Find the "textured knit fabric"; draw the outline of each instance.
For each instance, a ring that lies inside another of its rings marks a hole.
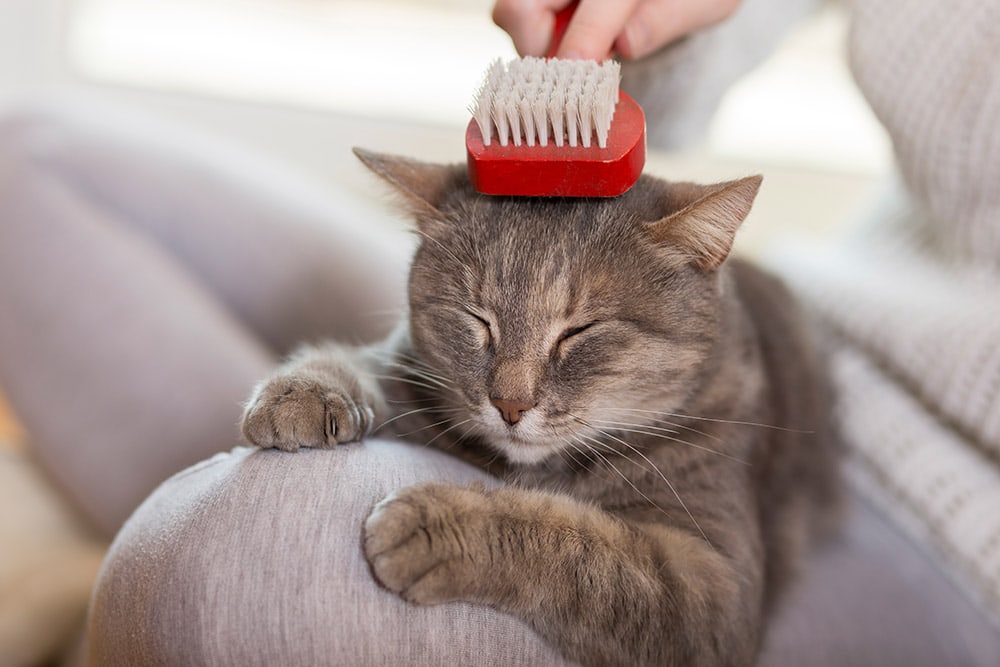
[[[923,543],[937,550],[953,565],[956,579],[970,595],[996,615],[1000,609],[1000,468],[950,430],[860,353],[845,347],[835,358],[835,376],[840,386],[846,388],[841,403],[845,436],[856,445],[855,476],[870,484],[866,489],[880,500],[893,517]]]
[[[848,241],[821,248],[802,246],[776,253],[771,262],[818,312],[840,343],[834,365],[844,434],[853,451],[852,468],[868,494],[925,546],[996,622],[1000,625],[1000,2],[965,0],[943,3],[896,0],[854,0],[849,54],[855,76],[893,139],[901,176],[888,185],[879,205]]]
[[[863,92],[892,138],[902,175],[918,204],[928,212],[929,231],[941,256],[966,264],[981,264],[1000,270],[1000,52],[1000,3],[996,0],[954,0],[947,2],[900,0],[853,0],[850,48],[853,72]]]

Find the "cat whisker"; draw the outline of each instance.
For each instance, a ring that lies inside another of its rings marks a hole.
[[[675,413],[663,411],[647,410],[635,408],[606,408],[615,410],[660,415],[664,415],[671,417],[718,423],[749,426],[799,434],[812,434],[816,431],[804,430],[756,422],[736,420],[729,420],[720,418],[704,417],[680,413]]]
[[[454,385],[453,381],[445,376],[440,374],[433,369],[414,357],[399,353],[396,355],[404,361],[399,361],[395,359],[388,359],[384,362],[405,370],[427,380],[434,380],[443,385]]]
[[[678,443],[722,457],[747,466],[753,466],[749,462],[729,454],[670,435],[665,433],[676,434],[674,430],[621,422],[597,420],[592,419],[588,421],[593,425],[610,426],[615,431],[645,435]],[[654,429],[653,432],[647,429]]]
[[[446,379],[423,370],[397,362],[395,365],[399,368],[404,370],[405,374],[433,384],[443,389],[454,385],[454,383]]]
[[[444,389],[451,389],[451,387],[440,386],[423,382],[410,378],[398,376],[382,375],[370,375],[373,379],[392,381],[397,381],[416,386],[432,391],[436,391]]]
[[[473,420],[469,418],[464,420],[456,422],[456,423],[442,430],[430,440],[423,444],[426,446],[429,446],[439,438],[450,431]]]
[[[383,428],[387,425],[393,422],[411,415],[423,413],[447,412],[457,412],[462,410],[459,408],[443,408],[436,406],[432,406],[426,407],[417,408],[401,413],[383,421],[374,431],[377,431]]]
[[[625,446],[639,456],[649,464],[668,487],[680,505],[697,529],[708,545],[714,549],[712,544],[707,535],[680,496],[675,487],[667,478],[659,468],[639,449],[622,439],[589,423],[584,419],[577,417],[578,421],[582,424],[595,430],[607,437]]]
[[[407,437],[448,423],[453,421],[453,417],[448,417],[441,420],[401,434],[397,437]]]
[[[599,451],[593,445],[595,444],[602,447],[606,447],[606,445],[598,440],[589,436],[572,436],[572,440],[583,447],[599,459],[608,469],[613,471],[635,491],[640,496],[654,508],[669,518],[671,518],[670,514],[663,508],[637,487],[633,481],[628,478],[618,467],[613,464],[609,458]],[[585,456],[585,453],[577,448],[571,441],[565,441],[569,445]]]
[[[664,424],[672,428],[667,430],[676,429],[688,431],[701,436],[723,443],[723,439],[711,433],[695,428],[691,426],[672,421],[661,416],[651,418],[652,422],[656,424]],[[634,412],[638,409],[627,408],[611,407],[590,406],[586,408],[591,411],[600,410],[619,412]],[[661,415],[671,413],[661,413],[653,411],[644,411],[647,413]],[[643,424],[644,427],[651,428],[659,428],[648,424]],[[637,426],[640,424],[633,424]]]
[[[414,356],[398,350],[390,352],[379,350],[373,350],[374,355],[385,365],[399,368],[428,381],[433,381],[443,387],[447,385],[455,385],[451,379],[443,375],[420,359]]]

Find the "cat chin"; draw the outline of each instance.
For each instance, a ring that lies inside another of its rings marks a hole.
[[[552,442],[551,434],[544,429],[541,416],[535,414],[527,415],[513,428],[506,425],[500,420],[494,408],[490,406],[481,408],[478,414],[478,433],[489,446],[504,457],[510,463],[518,465],[534,465],[540,463],[554,455],[561,449],[561,445]]]
[[[510,463],[518,465],[535,465],[541,463],[557,453],[561,447],[557,445],[547,444],[543,445],[537,444],[528,444],[521,442],[506,442],[502,443],[494,443],[494,447],[501,452]]]

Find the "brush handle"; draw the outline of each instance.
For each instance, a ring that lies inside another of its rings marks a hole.
[[[555,57],[563,37],[579,3],[579,0],[575,0],[556,13],[552,37],[546,57],[551,58]]]

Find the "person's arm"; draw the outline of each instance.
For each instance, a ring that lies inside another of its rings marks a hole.
[[[641,58],[687,34],[715,24],[733,14],[741,0],[581,0],[567,29],[556,55],[562,58],[602,59],[614,52],[626,59]],[[570,4],[570,0],[497,0],[493,10],[493,20],[510,35],[518,52],[522,55],[543,56],[548,49],[556,13]]]

